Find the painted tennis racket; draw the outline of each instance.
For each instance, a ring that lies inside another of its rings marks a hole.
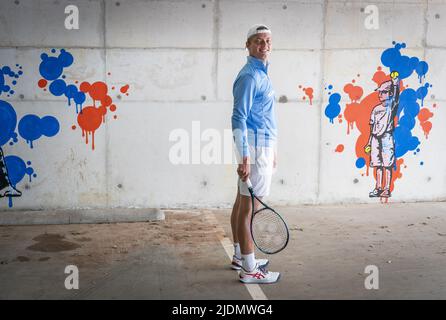
[[[266,204],[254,194],[253,187],[248,177],[246,184],[251,195],[252,205],[252,212],[250,228],[253,241],[257,248],[262,252],[266,254],[274,254],[282,251],[287,246],[289,239],[289,230],[285,221],[277,212]],[[255,200],[256,198],[263,207],[255,209]]]

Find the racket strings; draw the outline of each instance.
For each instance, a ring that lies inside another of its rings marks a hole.
[[[286,245],[288,241],[289,235],[287,227],[285,223],[277,213],[269,209],[265,209],[255,214],[252,224],[252,232],[253,238],[258,248],[265,253],[274,253],[283,249]]]

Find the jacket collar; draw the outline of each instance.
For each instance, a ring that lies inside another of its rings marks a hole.
[[[252,65],[257,69],[259,69],[267,73],[268,69],[270,63],[267,60],[265,65],[263,62],[263,61],[252,56],[248,56],[247,59],[248,63]]]

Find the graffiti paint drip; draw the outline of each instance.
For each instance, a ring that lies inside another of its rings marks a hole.
[[[45,52],[41,56],[42,61],[39,68],[40,73],[43,79],[39,80],[38,86],[42,88],[46,87],[48,81],[52,81],[49,86],[50,93],[56,96],[66,95],[69,107],[74,100],[76,107],[77,121],[82,131],[82,137],[85,137],[87,145],[91,134],[92,150],[95,150],[95,133],[106,120],[106,115],[108,111],[115,112],[117,108],[113,101],[112,97],[108,95],[109,89],[108,85],[102,81],[97,81],[92,83],[82,80],[78,88],[77,84],[81,81],[76,80],[73,84],[67,84],[62,74],[64,69],[72,65],[74,61],[73,56],[67,51],[61,48],[59,56],[49,57]],[[128,96],[129,85],[127,84],[121,87],[120,91]],[[92,105],[83,108],[88,95],[92,100]],[[52,49],[52,53],[57,52]],[[109,71],[107,74],[112,75]],[[75,125],[72,129],[76,129]]]

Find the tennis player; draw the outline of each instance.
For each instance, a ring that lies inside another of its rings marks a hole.
[[[399,75],[396,71],[391,73],[391,80],[383,82],[377,89],[379,96],[380,104],[374,107],[371,113],[370,120],[370,135],[364,151],[370,155],[370,167],[376,168],[376,184],[374,189],[369,193],[369,197],[378,197],[387,198],[391,197],[390,187],[392,179],[392,173],[395,162],[395,150],[394,133],[395,125],[394,120],[398,110],[400,89],[399,86]]]
[[[234,103],[232,117],[232,127],[238,163],[238,191],[231,217],[231,222],[234,244],[234,254],[232,262],[232,268],[240,271],[240,281],[244,283],[273,283],[279,280],[280,273],[267,271],[268,260],[264,259],[255,260],[254,246],[250,231],[250,222],[252,209],[251,197],[245,181],[249,176],[255,194],[261,198],[269,195],[272,174],[275,167],[277,130],[274,102],[274,93],[268,73],[268,57],[272,48],[271,30],[265,25],[257,24],[250,28],[247,35],[246,47],[249,52],[246,63],[237,76],[233,86]]]

